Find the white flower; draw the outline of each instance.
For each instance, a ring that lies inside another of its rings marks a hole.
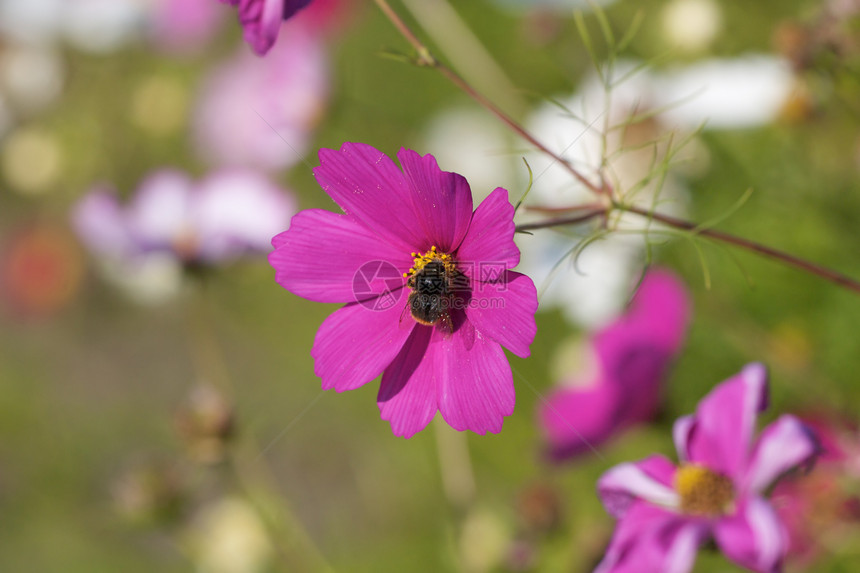
[[[764,55],[747,55],[736,59],[711,59],[701,61],[689,66],[677,67],[664,72],[657,81],[655,93],[658,97],[658,105],[667,107],[660,119],[669,125],[694,129],[703,123],[707,129],[735,129],[753,127],[768,123],[776,119],[791,95],[795,85],[794,77],[789,62],[781,58]]]

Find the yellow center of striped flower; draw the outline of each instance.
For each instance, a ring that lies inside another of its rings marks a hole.
[[[412,252],[413,264],[403,276],[404,277],[414,276],[429,263],[435,261],[441,262],[444,266],[445,273],[452,276],[457,270],[451,254],[439,252],[434,244],[430,250],[423,253]]]
[[[675,477],[675,488],[680,497],[680,508],[683,513],[697,515],[713,517],[725,514],[731,509],[735,494],[734,487],[731,480],[727,477],[702,466],[691,464],[684,464],[677,470]]]

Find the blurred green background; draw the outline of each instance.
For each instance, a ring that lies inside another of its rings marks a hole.
[[[260,521],[232,519],[248,538],[261,526],[273,549],[262,570],[323,570],[308,548],[313,543],[335,571],[365,572],[513,570],[514,555],[529,554],[524,571],[586,571],[598,561],[613,526],[593,492],[596,478],[613,464],[658,452],[674,456],[669,430],[674,417],[689,412],[711,387],[755,359],[771,368],[773,401],[767,420],[785,411],[819,410],[857,420],[860,297],[829,283],[745,253],[703,245],[712,285],[706,289],[698,253],[687,241],[675,240],[658,249],[655,262],[675,270],[693,291],[694,315],[688,341],[668,381],[665,406],[656,424],[629,432],[594,455],[558,468],[544,464],[534,413],[539,393],[552,387],[551,367],[560,342],[576,331],[555,311],[541,313],[531,359],[511,358],[518,393],[516,410],[499,435],[467,436],[477,492],[468,504],[451,503],[441,479],[437,440],[460,452],[448,428],[429,427],[408,441],[393,436],[375,406],[377,382],[346,394],[322,393],[309,353],[317,326],[337,306],[309,303],[281,289],[263,258],[216,271],[166,304],[150,308],[133,304],[87,267],[81,283],[57,309],[32,317],[7,301],[0,336],[0,571],[208,571],[201,547],[219,538],[206,523],[207,509],[224,496],[248,502]],[[69,208],[95,181],[111,181],[127,196],[150,170],[173,164],[201,176],[207,169],[191,152],[186,123],[193,93],[206,70],[237,47],[241,35],[232,13],[216,44],[199,57],[173,59],[141,43],[99,56],[62,47],[67,76],[61,100],[47,110],[20,123],[0,141],[0,221],[5,254],[18,235],[33,226],[67,229]],[[801,114],[753,129],[702,133],[711,160],[707,171],[689,179],[691,221],[706,221],[727,212],[748,187],[755,191],[747,203],[718,227],[860,277],[860,121],[857,53],[823,56],[797,75],[809,88],[811,106]],[[393,155],[402,145],[434,154],[423,146],[425,129],[435,113],[453,105],[475,106],[437,73],[380,56],[384,50],[409,52],[406,44],[370,2],[355,2],[350,23],[327,40],[333,67],[331,103],[314,137],[313,149],[361,140]],[[534,107],[545,97],[571,93],[593,66],[572,19],[555,12],[507,11],[486,0],[454,0],[451,4]],[[605,9],[610,23],[624,31],[638,14],[644,19],[627,55],[660,64],[703,57],[776,52],[779,28],[788,22],[811,22],[823,7],[813,0],[721,2],[722,30],[708,48],[693,54],[669,48],[662,21],[665,1],[620,1]],[[192,458],[175,422],[192,388],[203,382],[215,384],[235,407],[236,436],[226,463],[202,466]],[[185,99],[177,125],[153,131],[135,119],[135,97],[153,79],[180,86]],[[44,158],[37,153],[12,155],[12,142],[23,132],[49,138],[60,154],[57,170],[34,190],[21,182],[15,170],[41,171]],[[297,194],[301,207],[334,208],[302,163],[277,177]],[[857,560],[849,545],[814,564],[814,571],[851,571]],[[706,550],[700,553],[696,571],[734,571],[720,555]],[[604,48],[594,15],[584,15],[600,52]],[[68,237],[70,257],[88,258]],[[300,522],[311,542],[294,532],[293,521]]]

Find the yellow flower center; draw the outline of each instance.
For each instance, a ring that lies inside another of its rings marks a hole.
[[[439,252],[434,244],[430,250],[423,253],[412,252],[413,264],[406,273],[402,274],[404,278],[416,275],[429,263],[435,261],[441,262],[444,266],[445,273],[452,276],[456,271],[456,266],[451,255],[447,253]]]
[[[687,464],[681,466],[675,474],[675,488],[680,497],[680,508],[683,513],[713,517],[725,514],[731,509],[735,494],[734,487],[730,479],[707,468],[697,465]]]

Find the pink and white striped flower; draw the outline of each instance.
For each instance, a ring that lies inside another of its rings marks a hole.
[[[810,461],[817,454],[818,446],[810,431],[794,416],[784,415],[771,424],[754,440],[757,415],[767,406],[767,375],[763,365],[755,363],[747,366],[737,375],[720,384],[701,401],[695,414],[677,419],[673,433],[681,464],[677,467],[660,454],[636,462],[619,464],[603,475],[598,483],[598,490],[607,511],[619,520],[603,561],[597,566],[596,573],[623,572],[683,573],[692,570],[698,547],[712,537],[729,560],[753,571],[764,573],[780,571],[788,548],[787,533],[775,510],[763,495],[766,489],[784,473]]]

